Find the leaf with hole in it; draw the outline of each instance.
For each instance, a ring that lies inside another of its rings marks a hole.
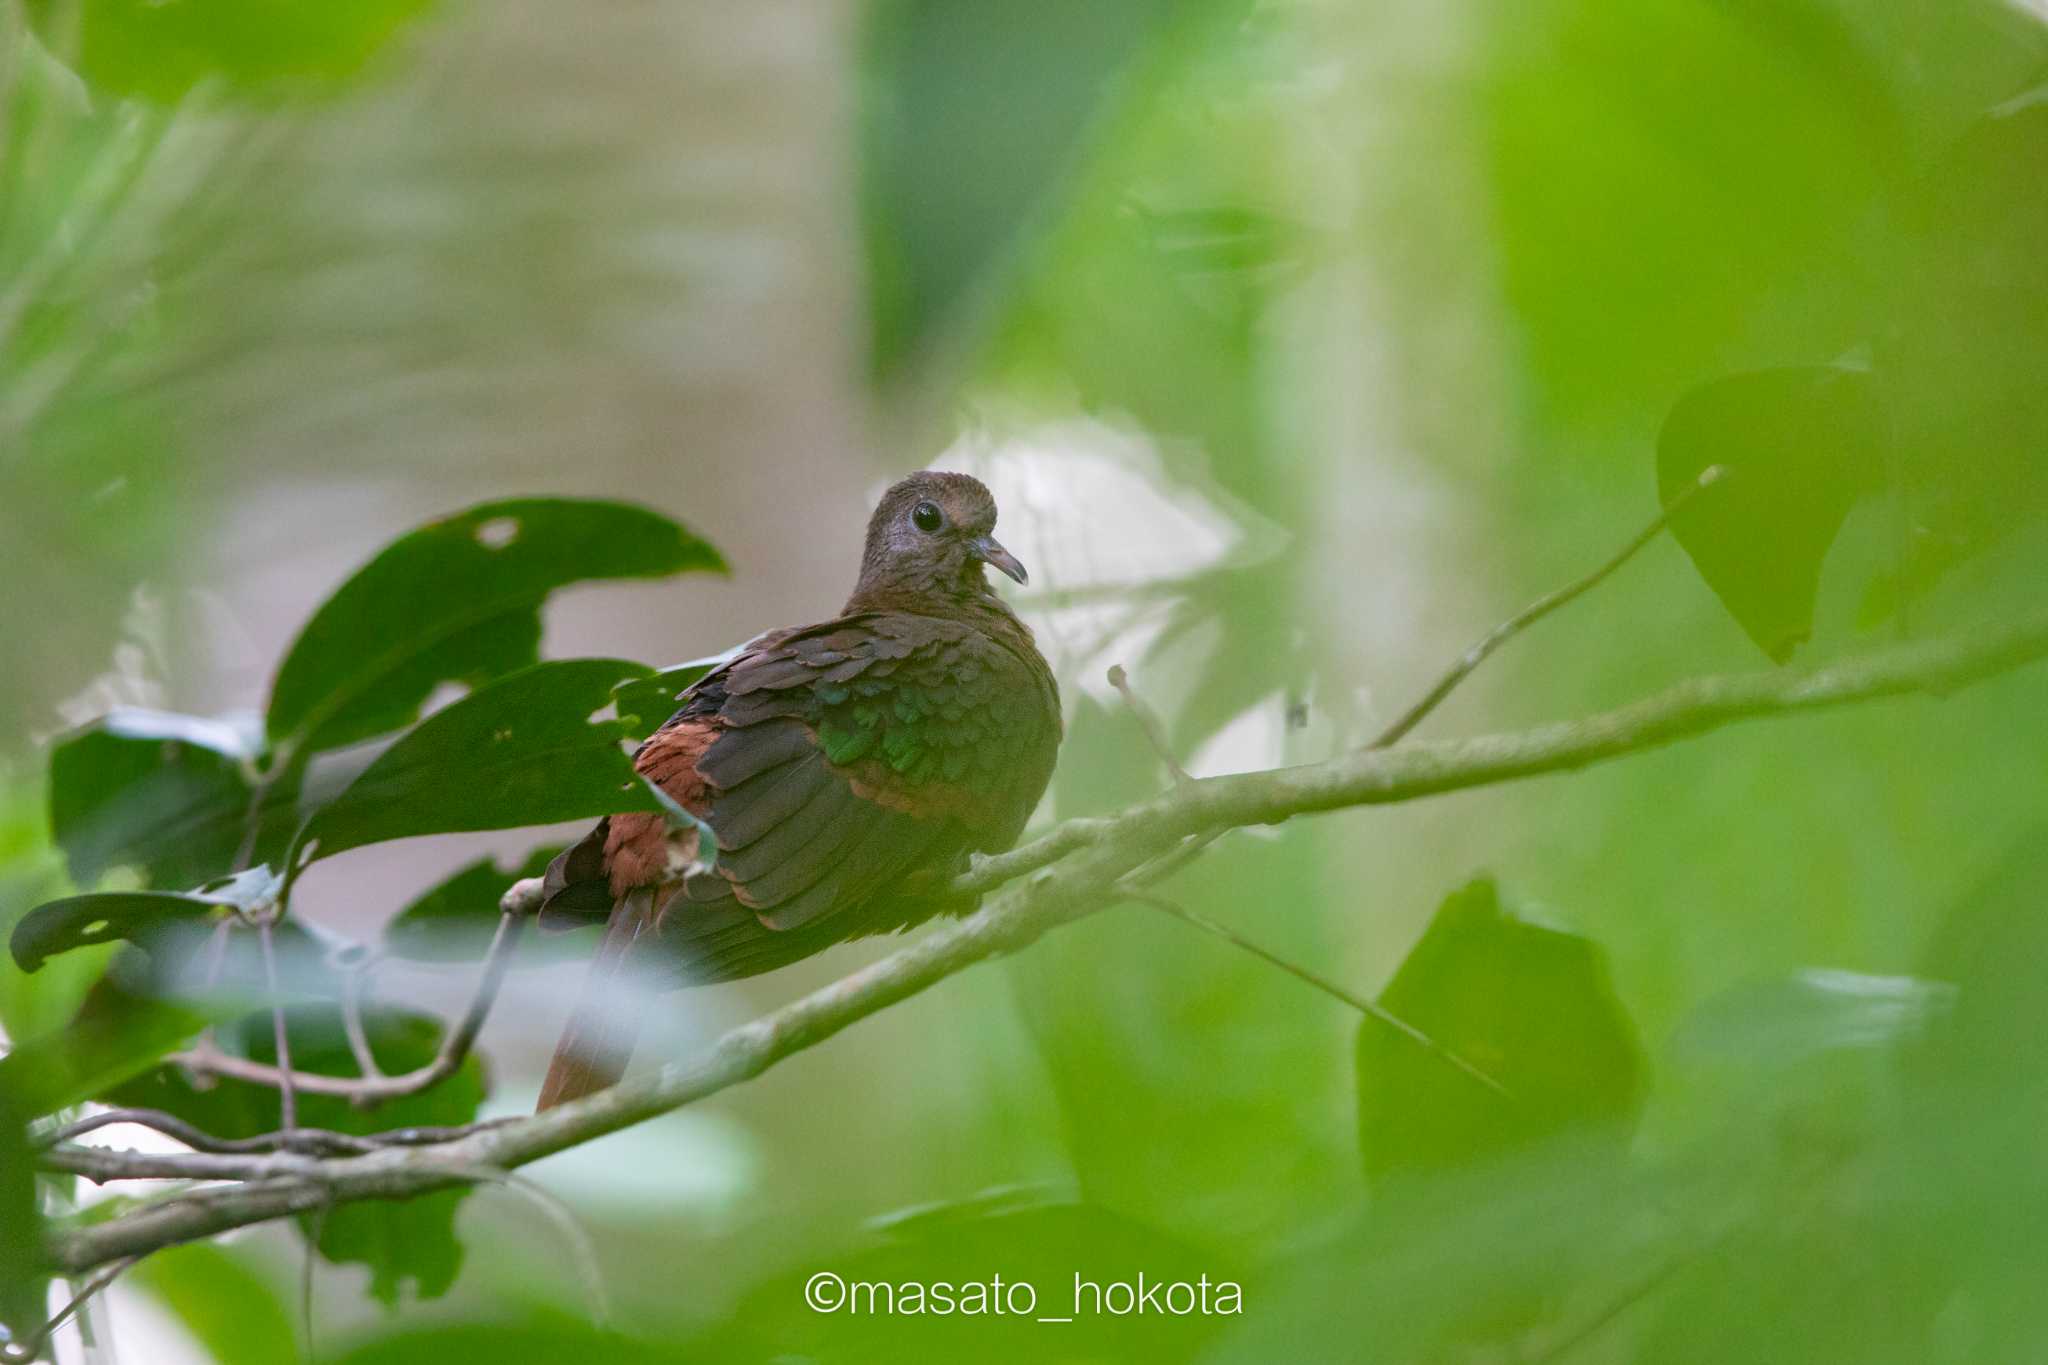
[[[1380,998],[1380,1004],[1500,1084],[1502,1095],[1373,1019],[1362,1020],[1355,1052],[1362,1156],[1368,1175],[1377,1181],[1400,1172],[1446,1172],[1478,1164],[1551,1138],[1577,1133],[1620,1146],[1630,1132],[1642,1096],[1644,1064],[1636,1029],[1612,991],[1604,955],[1591,939],[1540,924],[1503,906],[1494,882],[1481,878],[1448,896]]]
[[[449,681],[474,686],[535,663],[540,635],[539,607],[553,590],[581,581],[662,577],[693,570],[724,571],[723,561],[710,546],[664,515],[623,503],[558,499],[520,499],[486,503],[412,531],[377,555],[320,607],[289,650],[273,686],[266,723],[271,739],[325,750],[412,724],[437,684]]]
[[[370,843],[424,834],[520,827],[658,807],[621,746],[627,728],[621,721],[588,719],[610,703],[614,687],[624,678],[646,678],[652,670],[624,660],[582,659],[537,664],[488,685],[427,718],[389,748],[307,823],[305,837],[322,857]]]
[[[248,778],[253,746],[233,726],[205,718],[123,708],[57,741],[50,754],[49,813],[51,830],[76,884],[89,887],[113,867],[133,867],[151,886],[183,889],[229,868],[246,835],[255,791]],[[264,792],[252,856],[272,860],[281,853],[294,821],[295,783],[279,782]]]
[[[1727,476],[1697,495],[1671,519],[1672,532],[1737,623],[1773,660],[1782,663],[1810,636],[1822,564],[1853,504],[1882,485],[1885,474],[1884,416],[1869,373],[1836,365],[1769,370],[1727,377],[1693,389],[1673,407],[1658,438],[1657,469],[1660,497],[1667,505],[1685,493],[1706,469],[1719,465]]]
[[[192,921],[224,913],[224,903],[199,896],[162,892],[112,892],[65,897],[39,905],[21,919],[10,937],[10,949],[16,963],[24,973],[38,971],[49,957],[78,948],[120,940],[143,944],[172,923]]]
[[[507,870],[488,857],[470,863],[414,900],[386,925],[382,936],[385,949],[397,957],[420,962],[474,961],[484,957],[501,920],[500,899],[514,880],[542,875],[562,845],[549,845],[533,850],[519,867]],[[579,938],[550,934],[536,939],[530,934],[522,944],[521,960],[532,960],[536,952],[548,957],[573,955],[588,958],[590,945]],[[560,953],[549,952],[559,945]]]
[[[439,1296],[453,1283],[463,1252],[453,1233],[454,1215],[467,1190],[457,1189],[399,1202],[343,1205],[301,1220],[302,1231],[317,1233],[320,1254],[334,1263],[364,1263],[372,1270],[372,1294],[392,1307],[408,1280],[421,1298]],[[163,1067],[127,1082],[108,1097],[111,1103],[163,1109],[220,1137],[245,1138],[276,1131],[281,1117],[277,1090],[229,1078],[198,1090],[178,1068]],[[426,1090],[363,1111],[341,1097],[301,1093],[296,1102],[301,1126],[359,1135],[397,1128],[455,1126],[473,1121],[488,1089],[480,1060],[472,1053],[451,1076]],[[431,1063],[445,1033],[437,1019],[394,1008],[366,1010],[363,1031],[379,1067],[388,1075],[404,1074]],[[293,1064],[297,1070],[347,1077],[360,1074],[338,1010],[330,1005],[294,1008],[286,1013]],[[261,1010],[221,1029],[221,1046],[230,1053],[270,1064],[276,1060],[270,1012]]]

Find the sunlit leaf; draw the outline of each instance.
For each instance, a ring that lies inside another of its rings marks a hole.
[[[1672,520],[1672,532],[1726,608],[1756,644],[1780,663],[1810,636],[1822,564],[1855,501],[1881,486],[1886,472],[1883,415],[1870,374],[1842,367],[1820,366],[1764,371],[1721,379],[1685,394],[1668,416],[1657,443],[1659,493],[1667,504],[1685,492],[1708,467],[1721,466],[1727,476],[1695,497]]]
[[[607,1365],[719,1365],[730,1359],[671,1342],[634,1339],[575,1320],[554,1316],[526,1316],[510,1322],[416,1325],[371,1340],[333,1359],[336,1365],[445,1365],[457,1361],[487,1361],[494,1365],[562,1365],[566,1362],[603,1362]]]
[[[1755,1067],[1786,1066],[1823,1052],[1886,1046],[1915,1039],[1952,1007],[1956,991],[1951,984],[1910,977],[1885,977],[1835,969],[1806,969],[1782,978],[1734,987],[1704,1002],[1687,1017],[1673,1037],[1672,1048],[1681,1056],[1739,1061]]]
[[[614,686],[623,678],[646,678],[652,670],[619,660],[585,659],[537,664],[488,685],[426,719],[386,751],[308,823],[306,839],[318,841],[318,857],[370,843],[424,834],[541,824],[656,807],[620,745],[628,729],[621,721],[587,719],[609,704]]]
[[[380,552],[319,608],[287,654],[273,687],[266,723],[271,738],[327,749],[411,724],[438,683],[454,682],[475,686],[535,662],[540,633],[539,606],[556,589],[578,581],[659,577],[692,570],[723,571],[723,562],[709,545],[663,515],[624,503],[556,499],[520,499],[486,503],[417,529]]]
[[[1614,996],[1603,951],[1587,938],[1538,923],[1504,906],[1494,882],[1481,878],[1449,896],[1379,999],[1386,1008],[1492,1078],[1508,1093],[1501,1095],[1373,1019],[1361,1022],[1356,1050],[1361,1149],[1367,1173],[1378,1180],[1403,1172],[1446,1172],[1479,1165],[1522,1147],[1574,1132],[1625,1141],[1642,1098],[1645,1068],[1635,1027]]]
[[[54,0],[29,0],[28,14],[63,51],[75,51],[79,73],[107,93],[174,101],[202,82],[262,96],[320,92],[358,71],[405,23],[427,9],[431,0],[287,0],[272,5],[255,0],[209,0],[163,5],[141,0],[89,0],[70,6]]]

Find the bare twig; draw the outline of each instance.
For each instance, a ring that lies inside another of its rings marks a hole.
[[[444,1037],[434,1059],[425,1066],[399,1075],[369,1075],[351,1078],[288,1069],[275,1066],[226,1054],[205,1044],[167,1059],[199,1075],[212,1075],[312,1094],[340,1097],[366,1108],[427,1089],[454,1074],[464,1062],[499,992],[525,922],[523,915],[503,913],[488,951],[478,985],[457,1025]]]
[[[386,1130],[371,1136],[361,1136],[323,1129],[301,1128],[234,1139],[217,1137],[168,1112],[144,1108],[116,1108],[95,1113],[60,1127],[38,1140],[38,1146],[47,1150],[99,1129],[120,1124],[135,1124],[166,1135],[201,1153],[232,1154],[271,1152],[296,1145],[302,1148],[365,1152],[392,1145],[418,1145],[446,1141],[476,1130],[479,1125],[425,1126]]]
[[[28,1365],[38,1359],[44,1346],[53,1334],[141,1257],[135,1254],[109,1263],[93,1274],[63,1307],[45,1323],[19,1342],[0,1342],[0,1365]]]
[[[1183,784],[1193,781],[1171,749],[1164,726],[1156,713],[1131,687],[1125,669],[1119,664],[1108,668],[1107,679],[1118,692],[1136,720],[1149,743],[1168,770],[1176,783]]]
[[[361,1075],[366,1078],[382,1078],[384,1074],[376,1059],[365,1030],[362,1017],[362,987],[370,966],[367,962],[354,962],[342,965],[342,984],[340,1006],[345,1034]]]
[[[1398,1033],[1497,1095],[1507,1096],[1509,1092],[1501,1083],[1421,1030],[1374,1002],[1327,978],[1275,954],[1215,920],[1188,909],[1168,899],[1148,893],[1126,890],[1126,898],[1152,907],[1219,938],[1293,976]]]
[[[297,1128],[296,1103],[286,1018],[276,966],[271,919],[265,918],[257,927],[266,981],[266,990],[270,997],[277,1071],[280,1078],[280,1128],[288,1134]]]
[[[1070,822],[1023,849],[983,861],[953,884],[963,894],[1015,881],[977,912],[925,934],[889,956],[726,1034],[691,1062],[674,1064],[546,1112],[477,1128],[449,1141],[329,1159],[285,1152],[264,1155],[148,1154],[59,1146],[44,1159],[99,1180],[172,1177],[244,1183],[205,1186],[54,1237],[49,1249],[54,1264],[74,1272],[156,1248],[336,1203],[416,1195],[470,1182],[473,1166],[511,1169],[667,1112],[753,1078],[788,1057],[987,958],[1019,950],[1047,932],[1123,898],[1124,879],[1208,833],[1342,808],[1394,803],[1562,772],[1657,748],[1749,719],[1794,715],[1910,693],[1952,694],[1963,686],[2048,657],[2048,611],[1997,628],[1885,648],[1823,666],[1694,679],[1616,710],[1514,733],[1350,752],[1310,765],[1195,780],[1110,817]]]
[[[1596,569],[1569,584],[1539,598],[1481,638],[1422,697],[1368,745],[1367,749],[1381,749],[1395,745],[1441,704],[1486,658],[1524,629],[1585,593],[1614,573],[1665,529],[1672,519],[1701,492],[1721,481],[1727,474],[1723,466],[1714,465],[1701,472],[1693,484],[1684,489],[1616,553]]]

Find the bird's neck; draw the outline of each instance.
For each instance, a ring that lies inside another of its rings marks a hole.
[[[1031,630],[1002,598],[990,590],[946,591],[900,582],[858,586],[841,611],[844,616],[867,612],[901,613],[962,622],[978,629],[1022,653],[1036,654]]]

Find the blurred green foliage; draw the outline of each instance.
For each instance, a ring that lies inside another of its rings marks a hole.
[[[1095,676],[1120,661],[1167,716],[1174,750],[1200,770],[1316,758],[1380,722],[1494,618],[1593,564],[1712,463],[1729,469],[1637,564],[1505,655],[1429,723],[1450,734],[1594,711],[1681,678],[2039,610],[2048,443],[2048,31],[2037,5],[1953,1],[1346,6],[1125,0],[1028,6],[875,0],[833,60],[857,114],[846,239],[859,241],[856,330],[878,406],[923,457],[955,410],[1036,458],[1039,493],[1071,472],[1041,449],[1085,420],[1134,439],[1133,477],[1230,525],[1229,551],[1133,579],[1032,561],[1040,622],[1074,702],[1051,815],[1100,814],[1156,792],[1159,760]],[[374,1295],[451,1293],[440,1320],[321,1311],[322,1359],[1491,1361],[2029,1361],[2042,1337],[2042,832],[2048,761],[2038,674],[1948,697],[1743,731],[1533,786],[1231,835],[1161,892],[1381,1002],[1502,1084],[1504,1100],[1401,1036],[1141,906],[1097,917],[895,1010],[711,1107],[723,1128],[666,1125],[587,1202],[620,1331],[585,1326],[574,1268],[482,1198],[335,1211],[315,1232],[329,1258],[370,1263]],[[14,579],[2,625],[46,662],[0,681],[10,734],[50,734],[55,702],[136,631],[133,593],[204,542],[242,490],[190,463],[189,435],[238,429],[165,375],[200,371],[246,291],[297,327],[350,334],[356,278],[303,293],[208,276],[251,183],[231,146],[296,124],[292,96],[440,90],[448,68],[383,46],[422,5],[37,4],[7,11],[0,172],[0,448]],[[0,785],[0,924],[68,892],[192,891],[241,860],[281,869],[302,818],[325,803],[324,846],[595,813],[619,799],[615,738],[653,724],[698,668],[540,661],[544,599],[569,584],[718,567],[694,535],[639,507],[568,500],[476,506],[404,538],[327,600],[281,666],[262,743],[251,725],[128,705],[66,733]],[[24,1226],[22,1124],[93,1094],[158,1104],[237,1134],[275,1127],[273,1100],[232,1086],[201,1093],[153,1063],[202,1017],[138,956],[91,944],[127,923],[59,912],[28,931],[35,974],[0,967],[11,1115],[0,1113],[0,1230]],[[1073,1323],[814,1313],[802,1287],[819,1270],[895,1284],[1023,1278],[1056,1304],[1074,1275],[1241,1280],[1241,1316],[1087,1316]],[[221,1361],[294,1359],[288,1298],[258,1253],[237,1245],[169,1251],[136,1276]],[[414,899],[385,942],[412,956],[430,924],[479,946],[517,857],[473,860]],[[490,234],[435,240],[437,268],[502,289],[556,260]],[[1038,503],[1077,561],[1144,540],[1138,507]],[[536,734],[590,760],[573,803],[540,804],[515,781]],[[321,971],[307,971],[297,1059],[347,1071]],[[657,372],[676,361],[623,324],[546,337]],[[502,778],[459,791],[444,739],[509,733]],[[549,150],[564,239],[599,208],[569,142]],[[401,1121],[452,1122],[487,1098],[474,1067]],[[407,1012],[380,1025],[393,1068],[427,1056],[438,1026]],[[328,400],[347,383],[305,366],[247,404]],[[378,199],[398,236],[466,217],[430,202]],[[420,26],[444,62],[504,17]],[[278,760],[372,738],[393,747],[326,771]],[[731,472],[684,453],[658,506]],[[739,584],[784,547],[733,546]],[[372,286],[408,297],[426,275],[395,268]],[[478,284],[483,330],[515,314]],[[419,723],[442,684],[474,689]],[[405,362],[455,343],[423,328]],[[321,1124],[392,1123],[320,1105]],[[266,1056],[261,1020],[230,1040]],[[1514,908],[1555,904],[1569,932]],[[712,80],[721,50],[679,68]]]

